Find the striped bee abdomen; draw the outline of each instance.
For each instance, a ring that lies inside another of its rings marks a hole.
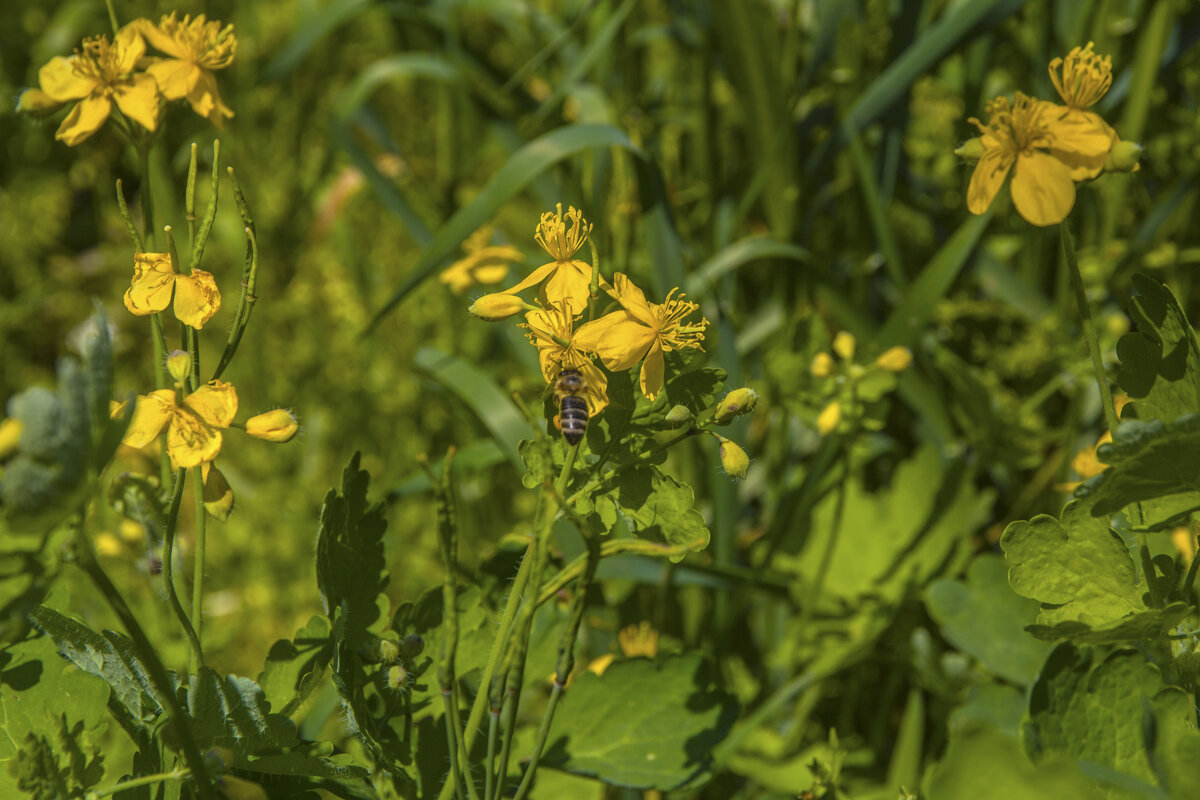
[[[581,441],[586,431],[589,417],[587,400],[582,395],[586,386],[582,375],[577,369],[569,368],[561,371],[555,385],[555,390],[560,403],[559,426],[567,443],[573,446]]]

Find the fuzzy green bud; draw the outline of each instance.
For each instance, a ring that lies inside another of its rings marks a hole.
[[[493,322],[503,320],[527,310],[525,301],[515,295],[503,293],[493,293],[482,296],[471,305],[468,310],[471,314],[486,321]]]
[[[405,636],[400,645],[400,655],[406,659],[412,659],[418,656],[423,651],[425,644],[423,638],[419,635],[414,633]]]
[[[388,688],[394,691],[398,690],[404,687],[408,680],[408,671],[402,666],[397,664],[392,666],[388,669],[386,677]]]
[[[980,137],[974,137],[964,142],[959,148],[954,151],[954,154],[966,161],[971,162],[977,162],[984,156],[985,150]]]
[[[175,350],[170,353],[167,358],[167,368],[169,373],[176,382],[181,384],[185,383],[191,372],[192,360],[191,356],[188,352],[180,350]]]
[[[727,394],[718,405],[715,414],[715,420],[720,424],[726,424],[736,417],[751,412],[757,404],[757,394],[751,389],[747,387],[742,387]]]
[[[691,423],[694,418],[692,411],[685,406],[681,405],[674,405],[668,412],[665,417],[665,422],[670,426],[676,428],[682,427]]]
[[[719,454],[723,470],[731,477],[738,480],[745,479],[749,466],[749,459],[745,451],[737,444],[728,438],[717,436],[720,446]]]
[[[1140,169],[1140,161],[1143,151],[1142,145],[1129,141],[1119,141],[1111,148],[1104,167],[1105,171],[1120,172],[1134,172]]]

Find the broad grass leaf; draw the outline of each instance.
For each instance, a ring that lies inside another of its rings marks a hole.
[[[1082,772],[1072,760],[1060,757],[1048,757],[1032,763],[1014,738],[990,727],[968,728],[952,737],[944,757],[928,771],[923,782],[921,796],[930,800],[1013,800],[1017,798],[1024,800],[1101,800],[1106,796]]]
[[[948,640],[961,650],[979,660],[995,675],[1021,685],[1032,684],[1052,646],[1025,636],[1024,626],[1035,621],[1039,607],[1037,603],[1015,593],[1008,583],[1007,568],[1002,557],[984,553],[971,563],[965,580],[941,579],[929,585],[924,594],[926,607]]]
[[[741,267],[759,260],[790,260],[806,265],[811,263],[812,253],[796,245],[764,236],[752,236],[730,244],[708,259],[689,275],[686,284],[688,294],[699,297],[709,292],[721,277]]]
[[[1080,622],[1090,626],[1106,625],[1147,609],[1142,597],[1145,587],[1139,584],[1133,560],[1126,546],[1109,527],[1107,517],[1092,517],[1085,502],[1073,501],[1064,508],[1060,520],[1046,514],[1010,524],[999,541],[1010,566],[1009,579],[1015,592],[1044,604],[1037,623],[1044,625],[1053,625],[1066,621]]]
[[[321,512],[317,543],[317,580],[326,614],[333,626],[335,638],[354,649],[370,641],[368,629],[379,617],[378,598],[388,584],[388,575],[384,568],[383,536],[387,525],[381,504],[369,504],[366,496],[371,475],[359,467],[361,454],[355,452],[343,472],[341,494],[334,488],[327,493]]]
[[[292,720],[282,714],[272,713],[261,687],[251,679],[232,675],[222,676],[209,667],[203,666],[189,679],[188,708],[198,745],[203,749],[215,746],[226,747],[243,755],[253,755],[275,751],[293,746],[298,742],[296,727]]]
[[[1177,741],[1190,730],[1195,735],[1195,710],[1180,689],[1165,685],[1160,670],[1135,650],[1118,650],[1096,663],[1092,649],[1063,644],[1055,650],[1030,694],[1029,733],[1025,740],[1034,758],[1057,753],[1116,772],[1108,781],[1123,775],[1152,787],[1158,783],[1150,762],[1145,735],[1146,713],[1161,727],[1170,731]],[[1111,785],[1104,790],[1109,798],[1130,796]]]
[[[1136,502],[1143,504],[1140,525],[1154,531],[1166,527],[1185,514],[1200,507],[1200,417],[1190,414],[1171,423],[1155,420],[1148,422],[1129,420],[1120,425],[1111,444],[1102,445],[1097,452],[1098,458],[1110,466],[1077,488],[1075,494],[1091,503],[1093,515],[1111,515]]]
[[[669,790],[688,782],[692,787],[707,771],[711,750],[727,735],[736,714],[736,703],[731,696],[713,686],[714,670],[702,655],[669,656],[658,661],[640,658],[612,663],[601,677],[587,671],[578,676],[561,702],[549,734],[542,764],[577,774],[596,777],[610,784],[641,789]]]

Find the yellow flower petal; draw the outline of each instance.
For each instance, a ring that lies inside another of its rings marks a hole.
[[[183,404],[207,424],[219,428],[227,428],[235,417],[238,405],[236,390],[232,384],[218,380],[213,380],[198,389],[184,399]]]
[[[655,332],[641,323],[626,310],[613,312],[580,327],[576,333],[573,342],[582,350],[596,353],[610,371],[621,371],[631,368],[645,355],[656,340]]]
[[[201,70],[192,89],[187,96],[188,101],[195,112],[201,116],[206,117],[213,125],[219,129],[223,127],[224,119],[234,117],[234,112],[221,101],[215,77],[209,71]]]
[[[234,494],[222,472],[210,463],[205,463],[202,468],[203,472],[203,502],[206,512],[220,522],[226,522],[232,511],[234,502]]]
[[[170,254],[164,253],[139,253],[135,255],[134,275],[124,297],[125,306],[132,314],[144,316],[164,310],[170,304],[175,286],[175,274],[172,267]]]
[[[199,331],[217,313],[221,305],[221,297],[214,278],[211,273],[195,268],[190,275],[175,275],[175,288],[174,311],[176,318]]]
[[[175,468],[190,468],[212,460],[219,454],[222,442],[222,435],[193,412],[185,408],[177,408],[172,418],[168,431],[167,451]]]
[[[1015,160],[1011,153],[1001,150],[988,150],[975,166],[969,185],[967,199],[968,210],[974,214],[982,214],[987,211],[1004,182]]]
[[[514,294],[525,289],[538,284],[557,269],[559,265],[558,262],[550,262],[537,268],[516,285],[504,291],[508,294]]]
[[[163,389],[138,397],[130,424],[121,443],[137,448],[144,447],[156,438],[170,419],[175,409],[175,393],[169,389]]]
[[[153,78],[144,74],[134,75],[130,83],[118,86],[114,91],[114,98],[121,111],[144,128],[150,131],[156,130],[160,112],[157,86]]]
[[[572,314],[579,314],[585,309],[590,298],[589,287],[591,272],[591,267],[582,262],[573,260],[558,264],[554,273],[546,282],[543,288],[544,295],[550,304],[555,305],[561,302],[566,302]]]
[[[1064,220],[1074,204],[1075,188],[1069,168],[1053,156],[1038,152],[1018,156],[1011,189],[1013,204],[1020,215],[1034,225],[1043,226],[1056,224]]]
[[[580,371],[585,383],[584,396],[588,403],[589,417],[596,417],[608,406],[607,389],[607,379],[605,373],[589,361],[578,364],[576,368]]]
[[[661,344],[656,338],[646,356],[640,374],[640,386],[643,394],[650,400],[654,400],[663,385],[665,369],[663,353]]]
[[[609,294],[615,298],[622,306],[645,325],[654,326],[657,321],[649,303],[646,299],[643,291],[638,287],[623,273],[616,273]]]
[[[74,69],[75,57],[63,57],[59,56],[52,59],[39,70],[39,84],[42,91],[54,101],[63,102],[80,99],[89,95],[97,84],[95,79],[78,75]]]
[[[141,18],[130,23],[130,27],[136,27],[139,32],[153,48],[176,59],[183,59],[188,57],[188,48],[166,33],[149,19]],[[163,23],[167,22],[169,18],[164,16]]]
[[[84,98],[77,104],[63,121],[56,133],[55,138],[62,141],[69,146],[75,146],[88,138],[102,126],[111,113],[111,101],[103,96],[89,96]]]
[[[117,57],[115,69],[116,74],[124,75],[133,71],[145,52],[146,47],[141,35],[136,26],[132,25],[126,25],[119,30],[114,37],[113,45],[116,51]]]
[[[155,59],[146,69],[146,73],[154,79],[163,96],[170,101],[185,98],[193,88],[201,71],[192,63],[175,59]]]

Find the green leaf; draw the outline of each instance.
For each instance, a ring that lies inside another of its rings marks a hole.
[[[1174,800],[1200,797],[1200,771],[1196,768],[1200,761],[1200,731],[1189,720],[1189,713],[1194,713],[1193,701],[1183,692],[1171,691],[1158,694],[1149,714],[1143,703],[1143,730],[1152,768],[1160,784],[1166,787]]]
[[[810,264],[812,254],[799,246],[764,236],[753,236],[732,243],[708,259],[689,275],[686,286],[689,294],[700,296],[711,290],[721,277],[745,265],[760,260],[770,259],[795,261],[804,264]]]
[[[337,0],[331,4],[311,7],[313,11],[307,16],[294,21],[291,38],[287,41],[263,71],[263,78],[270,81],[282,79],[298,66],[318,42],[355,14],[369,7],[369,0]]]
[[[725,370],[718,368],[700,368],[676,374],[665,382],[664,389],[651,402],[637,390],[634,409],[630,419],[631,424],[643,426],[661,426],[666,415],[674,405],[682,405],[697,413],[714,405],[727,378]],[[638,374],[633,370],[628,375],[633,382],[639,381]],[[622,376],[614,379],[621,380]]]
[[[1188,702],[1180,703],[1181,690],[1165,686],[1160,671],[1136,650],[1117,650],[1095,664],[1092,649],[1062,644],[1052,654],[1030,695],[1028,746],[1035,757],[1048,753],[1062,754],[1109,769],[1122,776],[1153,785],[1156,781],[1144,738],[1143,715],[1148,706],[1160,725],[1178,732],[1195,727],[1195,711]],[[1129,796],[1111,787],[1106,793],[1110,797]]]
[[[77,729],[98,735],[108,717],[107,706],[111,690],[104,681],[86,673],[61,657],[55,643],[48,637],[36,637],[5,648],[0,654],[0,796],[17,796],[16,783],[10,775],[11,762],[26,745],[29,737],[46,741],[52,752],[56,750],[49,742],[60,741],[65,713],[68,736],[78,739]]]
[[[463,402],[478,418],[507,456],[510,462],[520,470],[524,468],[520,453],[520,441],[529,435],[530,426],[517,410],[509,396],[498,387],[490,374],[453,355],[444,353],[432,347],[423,347],[415,354],[414,363]]]
[[[948,640],[961,650],[976,658],[997,676],[1021,685],[1028,685],[1034,680],[1051,647],[1024,635],[1024,627],[1036,618],[1039,604],[1015,593],[1008,583],[1007,568],[1002,557],[984,553],[971,563],[965,581],[942,579],[930,584],[925,593],[926,606]]]
[[[1031,635],[1045,641],[1069,640],[1077,644],[1104,644],[1157,639],[1167,634],[1191,614],[1192,608],[1188,603],[1176,602],[1159,609],[1152,609],[1132,614],[1114,623],[1096,627],[1074,620],[1063,621],[1052,626],[1033,624],[1025,628]]]
[[[1147,422],[1129,419],[1120,424],[1111,444],[1100,445],[1096,457],[1109,465],[1107,469],[1086,481],[1076,489],[1075,496],[1090,501],[1093,515],[1109,515],[1119,512],[1131,503],[1142,503],[1141,527],[1158,530],[1171,526],[1184,514],[1200,506],[1200,418],[1194,412],[1167,424],[1157,419]]]
[[[989,727],[977,727],[961,731],[950,740],[945,756],[926,773],[921,795],[928,800],[1013,800],[1017,798],[1024,800],[1102,800],[1105,796],[1080,770],[1071,760],[1058,757],[1050,757],[1031,763],[1015,739]]]
[[[631,529],[639,536],[675,546],[685,545],[693,551],[702,550],[709,544],[710,536],[703,517],[693,508],[694,493],[691,487],[662,472],[655,466],[623,470],[618,479],[612,496]],[[681,554],[671,559],[677,561],[683,558]]]
[[[322,684],[331,656],[330,625],[323,616],[312,616],[305,627],[298,630],[292,640],[283,639],[276,641],[269,650],[263,670],[258,679],[268,702],[282,714],[289,714],[310,696],[313,691]]]
[[[16,781],[17,788],[30,794],[37,800],[64,800],[87,796],[87,790],[98,784],[104,777],[103,757],[96,746],[90,746],[90,756],[86,754],[79,740],[84,737],[84,726],[80,721],[68,729],[64,716],[59,719],[58,744],[67,759],[67,766],[60,766],[59,753],[45,736],[28,734],[21,749],[10,763],[8,772]]]
[[[498,209],[549,167],[580,151],[600,147],[621,147],[636,156],[643,179],[638,185],[643,194],[653,188],[644,186],[653,170],[642,151],[632,143],[626,134],[615,126],[600,124],[568,126],[554,130],[528,143],[514,153],[477,196],[467,205],[461,208],[438,230],[418,261],[411,269],[401,285],[383,305],[368,325],[368,330],[372,329],[414,289],[434,272],[442,261],[467,237],[495,214]],[[656,215],[663,204],[660,197],[643,198],[644,214],[649,225],[661,235]]]
[[[112,690],[117,700],[137,721],[150,721],[162,712],[163,705],[160,696],[130,639],[123,635],[112,631],[98,633],[81,623],[43,605],[30,612],[33,623],[52,640],[62,654],[77,667],[85,672],[102,678]]]
[[[341,494],[331,488],[322,507],[317,543],[317,579],[326,614],[334,626],[335,635],[353,649],[365,644],[372,638],[368,631],[379,615],[377,599],[387,586],[388,576],[384,568],[383,536],[387,525],[381,504],[369,505],[367,497],[370,474],[359,468],[360,454],[355,452],[343,473]]]
[[[1123,364],[1118,378],[1121,388],[1130,396],[1137,419],[1146,422],[1157,420],[1168,423],[1200,409],[1200,357],[1194,332],[1177,300],[1169,288],[1147,276],[1136,274],[1131,278],[1135,292],[1128,310],[1138,329],[1122,337],[1117,346],[1117,354]]]
[[[1040,515],[1029,521],[1017,521],[1007,526],[1000,543],[1010,567],[1009,579],[1014,591],[1044,604],[1037,623],[1050,626],[1065,621],[1076,621],[1092,626],[1104,626],[1132,614],[1147,610],[1132,558],[1125,544],[1109,527],[1107,518],[1092,516],[1085,502],[1073,501],[1064,508],[1060,520],[1048,515]]]
[[[246,755],[251,755],[281,750],[297,743],[296,725],[287,717],[281,714],[272,714],[262,689],[252,679],[230,675],[223,677],[210,668],[202,665],[195,675],[190,676],[188,696],[189,713],[194,721],[194,733],[201,748],[224,746]]]
[[[968,690],[966,701],[952,712],[948,722],[952,737],[977,727],[986,726],[1009,736],[1015,741],[1019,740],[1020,728],[1026,707],[1025,691],[997,682],[975,683]]]
[[[710,664],[700,655],[670,656],[658,662],[640,658],[612,663],[601,677],[587,671],[577,677],[560,704],[552,726],[542,764],[580,775],[592,776],[618,786],[665,791],[696,780],[707,773],[710,751],[727,735],[737,711],[733,697],[713,687],[713,671]]]

